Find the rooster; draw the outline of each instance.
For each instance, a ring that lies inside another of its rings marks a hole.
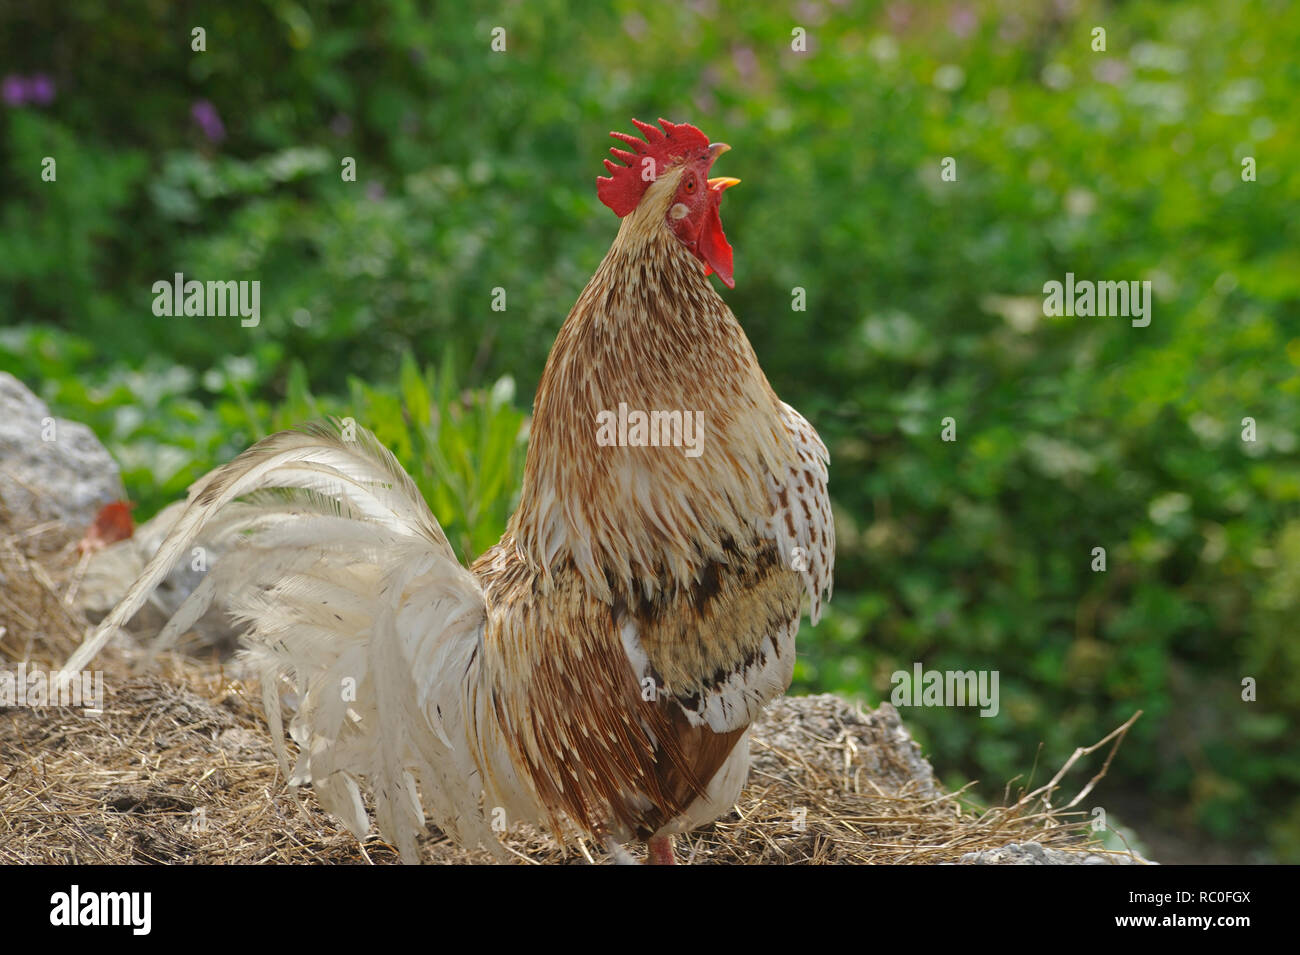
[[[708,176],[727,144],[711,142],[692,124],[634,122],[645,139],[619,132],[597,197],[622,219],[616,238],[557,335],[538,389],[519,505],[499,542],[465,569],[409,476],[369,431],[338,421],[271,435],[196,483],[173,530],[118,606],[68,661],[66,672],[81,671],[197,540],[222,541],[222,556],[163,632],[182,633],[217,597],[246,628],[243,656],[258,676],[281,767],[292,785],[310,784],[321,803],[360,839],[371,829],[362,787],[371,792],[378,829],[410,862],[427,818],[462,845],[501,849],[501,835],[518,822],[538,824],[562,837],[575,826],[626,862],[626,842],[645,840],[650,863],[674,862],[673,837],[716,819],[732,807],[748,775],[750,723],[791,681],[803,595],[815,624],[833,583],[834,531],[827,489],[828,452],[812,426],[773,392],[741,327],[706,276],[734,288],[732,251],[718,216],[722,193],[739,180]],[[698,448],[691,454],[679,446],[678,411],[696,424]],[[284,690],[292,701],[289,731],[299,750],[292,769],[284,745]],[[615,411],[620,415],[616,441],[597,438]],[[661,426],[646,440],[646,417]]]

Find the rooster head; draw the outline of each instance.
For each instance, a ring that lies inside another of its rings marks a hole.
[[[734,288],[732,250],[723,231],[719,214],[719,204],[723,191],[741,181],[733,178],[707,178],[716,158],[731,147],[723,143],[711,143],[698,128],[688,124],[675,124],[660,118],[661,129],[633,118],[633,123],[644,136],[644,141],[626,133],[612,132],[612,136],[626,144],[631,151],[613,147],[610,153],[627,165],[619,165],[608,159],[603,162],[610,175],[597,178],[598,198],[622,218],[634,211],[652,184],[670,174],[676,177],[675,193],[666,208],[665,225],[704,265],[706,275],[715,272],[728,288]]]

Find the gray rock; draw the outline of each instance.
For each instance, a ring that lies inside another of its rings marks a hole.
[[[98,622],[114,608],[141,574],[183,512],[186,501],[172,503],[139,527],[131,538],[117,542],[93,554],[87,564],[81,587],[80,603],[90,621]],[[203,579],[204,572],[194,570],[187,554],[161,582],[126,627],[149,644]],[[226,653],[234,649],[238,630],[217,600],[195,623],[193,629],[203,646],[215,646]],[[200,541],[208,552],[213,566],[225,548],[201,536]]]
[[[911,737],[896,708],[885,701],[876,709],[866,711],[832,694],[781,698],[772,702],[754,723],[751,736],[760,744],[753,748],[751,775],[770,780],[788,775],[790,763],[775,751],[798,755],[796,764],[813,766],[829,775],[847,768],[847,759],[868,778],[873,789],[889,794],[907,794],[935,800],[945,793],[919,746]],[[962,855],[958,864],[983,865],[1114,865],[1155,864],[1136,853],[1048,848],[1029,840]]]
[[[59,521],[79,531],[90,527],[103,505],[126,497],[117,464],[89,428],[80,423],[53,417],[48,406],[12,375],[0,371],[0,511],[11,511],[15,526],[27,526],[46,521]],[[134,536],[92,554],[79,587],[79,605],[93,622],[102,619],[125,594],[155,552],[183,509],[183,503],[174,504],[135,530]],[[129,626],[152,637],[165,623],[204,576],[190,568],[189,561],[182,561],[164,580]],[[235,629],[220,608],[212,608],[195,626],[204,643],[233,647]]]
[[[79,529],[90,526],[102,506],[125,496],[118,466],[90,429],[84,425],[54,417],[47,406],[14,376],[0,371],[0,507],[11,511],[24,524],[56,519]]]
[[[1126,865],[1155,864],[1134,853],[1119,852],[1069,851],[1044,847],[1038,843],[1030,841],[1022,843],[1010,843],[1002,847],[968,853],[961,857],[958,864],[983,865]]]
[[[825,765],[829,769],[844,760],[846,744],[855,759],[875,785],[887,791],[905,792],[937,799],[943,792],[930,765],[905,727],[895,707],[885,701],[876,710],[864,711],[831,693],[800,697],[783,696],[770,703],[754,723],[752,735],[786,752],[800,752],[811,762]],[[780,772],[780,758],[757,747],[752,758],[752,769],[771,774]]]

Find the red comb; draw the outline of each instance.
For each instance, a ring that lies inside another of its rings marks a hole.
[[[644,141],[626,133],[614,132],[609,134],[630,146],[632,152],[612,146],[610,153],[628,165],[620,166],[608,159],[603,161],[610,177],[597,177],[598,198],[620,217],[628,215],[637,205],[648,186],[670,166],[696,154],[703,157],[708,155],[709,140],[699,129],[689,124],[675,124],[661,118],[659,122],[664,131],[633,118],[632,122],[645,137]],[[653,177],[647,179],[642,175],[645,156],[654,159]]]

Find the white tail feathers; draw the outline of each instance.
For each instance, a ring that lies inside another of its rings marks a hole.
[[[403,536],[422,535],[436,551],[455,561],[453,550],[412,481],[393,457],[367,430],[356,428],[357,440],[346,442],[338,425],[312,424],[299,431],[280,432],[255,444],[232,462],[206,475],[191,487],[187,507],[135,584],[65,665],[65,673],[78,672],[91,662],[111,636],[130,620],[218,512],[236,498],[269,488],[292,488],[309,493],[296,496],[297,503],[313,502],[335,508],[339,515],[374,521]]]
[[[497,844],[484,818],[472,688],[478,677],[485,610],[483,594],[474,576],[460,566],[444,534],[414,484],[393,457],[369,432],[357,427],[355,440],[346,440],[339,426],[322,424],[270,436],[193,485],[184,512],[127,595],[65,664],[66,675],[85,669],[115,631],[126,624],[200,535],[219,535],[226,550],[161,633],[153,649],[169,645],[219,598],[236,618],[248,624],[244,656],[260,676],[266,711],[283,769],[293,785],[310,782],[322,804],[360,838],[370,829],[359,784],[363,778],[374,793],[377,824],[408,861],[414,861],[425,808],[439,826],[464,844]],[[285,747],[280,681],[287,681],[298,702],[289,726],[300,755],[291,769]]]

